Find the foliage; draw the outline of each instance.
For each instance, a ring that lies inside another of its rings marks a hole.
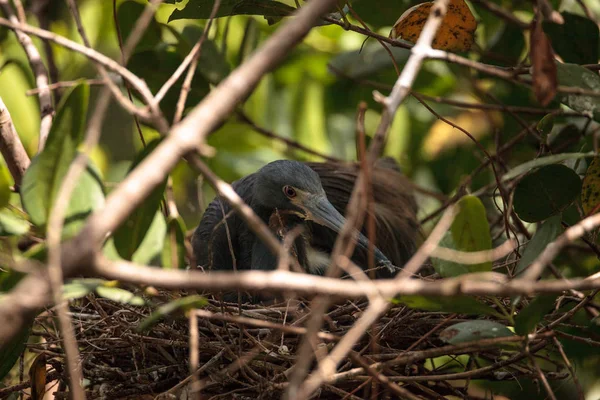
[[[394,158],[417,188],[416,195],[425,234],[429,232],[449,203],[457,203],[457,215],[439,245],[460,252],[480,252],[494,249],[509,239],[518,239],[519,248],[501,259],[472,264],[432,257],[431,266],[440,277],[453,279],[457,286],[499,275],[504,279],[518,278],[567,228],[598,212],[600,199],[599,162],[596,156],[600,117],[599,37],[600,4],[596,1],[549,1],[556,13],[537,9],[533,2],[451,0],[449,12],[433,47],[460,54],[424,62],[411,89],[415,96],[404,100],[389,130],[383,154]],[[372,91],[387,94],[406,65],[432,3],[413,0],[355,0],[347,4],[342,0],[274,70],[265,75],[255,89],[207,139],[216,154],[204,160],[215,174],[229,183],[276,159],[322,160],[318,153],[343,161],[357,160],[356,110],[360,102],[366,103],[365,126],[367,144],[371,142],[383,112]],[[53,91],[55,115],[45,148],[36,152],[42,111],[36,97],[27,95],[37,81],[14,33],[0,29],[0,95],[10,112],[16,129],[32,161],[19,186],[10,175],[6,160],[0,162],[0,300],[31,270],[12,268],[12,261],[46,262],[45,236],[50,213],[68,169],[80,150],[102,91],[95,88],[98,70],[87,57],[54,44],[45,49],[37,38],[32,43],[41,50],[52,81],[71,82]],[[182,159],[165,180],[161,179],[145,200],[102,244],[104,257],[170,269],[190,269],[189,240],[215,190]],[[293,0],[222,0],[203,43],[189,88],[184,84],[187,69],[165,94],[158,107],[170,123],[175,118],[181,93],[187,93],[183,116],[204,99],[288,20],[298,3]],[[504,298],[489,296],[399,296],[390,312],[411,309],[434,317],[438,313],[456,313],[469,320],[431,328],[432,347],[539,332],[582,300],[578,293],[566,292],[561,297],[553,294]],[[106,196],[156,149],[162,140],[151,120],[136,119],[114,102],[103,119],[100,140],[70,199],[62,238],[68,239],[80,232],[90,214],[104,206]],[[147,84],[152,93],[157,94],[203,36],[215,3],[211,0],[163,1],[125,65]],[[82,278],[65,282],[62,295],[84,308],[88,298],[109,299],[130,311],[142,307],[151,311],[134,326],[145,332],[183,312],[209,304],[203,294],[185,293],[175,300],[149,299],[150,287],[140,296],[138,289],[102,279]],[[150,7],[147,1],[121,0],[114,2],[77,1],[91,47],[121,62],[121,47],[134,33],[137,19]],[[597,354],[593,352],[598,326],[583,309],[572,316],[573,324],[555,327],[572,338],[559,337],[584,389],[597,385],[597,377],[586,378],[582,370],[598,368]],[[554,260],[551,268],[557,279],[586,277],[599,272],[597,232],[591,232]],[[78,43],[82,41],[65,2],[48,2],[38,23]],[[0,377],[14,383],[15,364],[29,339],[29,326],[12,343],[0,345]],[[470,356],[464,366],[458,357],[427,359],[432,372],[447,362],[460,373],[474,366],[492,364],[482,355]],[[525,374],[492,391],[500,396],[536,380]],[[549,371],[551,362],[563,363],[554,343],[544,349],[542,370]],[[113,76],[123,95],[139,107],[144,101],[137,90],[128,91],[121,78]],[[484,375],[475,385],[491,388],[496,376]],[[46,374],[39,365],[31,371],[39,386]],[[543,394],[525,390],[521,398],[544,398]],[[505,371],[520,373],[529,365],[524,362]],[[26,1],[29,23],[35,17]],[[522,350],[517,344],[510,348],[511,355]],[[541,279],[554,279],[546,271]],[[363,24],[373,33],[364,35]]]

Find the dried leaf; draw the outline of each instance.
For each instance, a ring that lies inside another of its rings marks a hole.
[[[29,373],[31,385],[31,400],[42,400],[45,394],[46,388],[46,356],[44,353],[40,353],[34,360],[29,370]]]
[[[477,23],[473,15],[464,0],[450,0],[447,12],[438,31],[435,36],[432,45],[433,48],[449,51],[465,52],[469,50],[474,42],[474,34],[477,27]],[[415,43],[417,40],[423,28],[432,8],[433,2],[427,2],[415,6],[404,12],[394,25],[388,37],[395,39],[400,38]]]
[[[558,84],[557,75],[557,68],[554,59],[554,53],[551,44],[543,30],[541,22],[539,20],[535,22],[535,27],[531,30],[530,43],[530,55],[532,66],[532,73],[533,89],[536,97],[541,105],[546,106],[552,101],[555,96]]]

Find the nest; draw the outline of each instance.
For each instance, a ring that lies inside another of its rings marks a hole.
[[[71,303],[72,317],[80,350],[87,399],[188,399],[197,388],[201,390],[202,398],[281,399],[290,376],[309,312],[308,302],[293,301],[265,306],[227,303],[214,299],[197,311],[197,326],[190,325],[190,312],[166,316],[145,331],[140,331],[139,326],[156,308],[126,305],[92,295]],[[402,306],[391,308],[356,345],[353,353],[339,365],[337,379],[321,387],[316,397],[326,399],[362,399],[374,392],[378,398],[399,398],[390,387],[366,371],[354,375],[348,371],[376,362],[388,362],[407,355],[417,355],[408,362],[391,363],[379,373],[418,396],[432,398],[453,394],[468,398],[472,391],[469,379],[460,381],[458,386],[438,378],[426,381],[422,376],[477,369],[480,365],[438,365],[434,371],[427,363],[427,352],[448,345],[439,338],[438,333],[450,324],[464,319],[459,315],[436,312],[422,312]],[[50,310],[38,317],[32,335],[44,339],[29,345],[29,351],[45,353],[50,366],[49,379],[58,381],[57,398],[68,398],[66,369],[64,355],[57,333],[55,314]],[[331,306],[324,320],[320,346],[315,351],[318,360],[351,328],[367,307],[367,301],[349,301]],[[536,372],[525,357],[476,377],[490,380],[536,378]],[[478,351],[477,356],[493,363],[515,354],[498,346]],[[560,379],[569,375],[555,366],[545,376],[549,379]],[[174,294],[159,293],[160,303],[174,300]],[[197,337],[198,348],[190,355],[190,337]],[[191,376],[190,360],[197,365],[196,374]],[[450,358],[462,353],[449,351]]]

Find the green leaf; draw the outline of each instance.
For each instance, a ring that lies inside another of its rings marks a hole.
[[[225,58],[224,54],[220,51],[214,41],[205,37],[201,50],[196,70],[198,74],[203,77],[208,82],[215,85],[221,82],[229,73],[231,69],[229,64]],[[178,54],[183,58],[187,56],[193,47],[201,37],[204,30],[197,26],[189,25],[182,30],[181,34],[173,28],[172,33],[178,38],[177,49]]]
[[[451,326],[442,331],[439,336],[443,341],[453,345],[466,342],[474,341],[482,339],[503,337],[514,336],[514,333],[505,326],[496,322],[485,320],[477,320],[473,321],[462,322]]]
[[[516,276],[523,271],[537,258],[550,242],[552,242],[563,230],[561,224],[561,215],[556,215],[545,221],[538,229],[532,238],[527,244],[521,258],[517,264],[515,272]]]
[[[564,161],[595,157],[595,152],[588,152],[586,153],[567,153],[541,157],[528,162],[523,163],[512,169],[509,172],[502,176],[502,181],[507,181],[515,178],[536,168],[559,163]]]
[[[161,184],[156,187],[144,201],[116,230],[113,235],[115,246],[120,256],[127,260],[132,260],[133,255],[141,244],[145,237],[160,206],[166,185],[166,178]],[[149,143],[136,157],[129,171],[131,171],[158,146],[160,140],[156,140]]]
[[[365,22],[376,27],[393,26],[396,21],[402,14],[407,9],[415,3],[407,0],[378,0],[376,3],[368,0],[356,0],[351,2],[354,10]]]
[[[143,298],[132,293],[131,292],[121,288],[109,286],[98,286],[96,289],[96,293],[101,297],[120,303],[124,304],[128,304],[136,306],[142,306],[145,304],[145,300]]]
[[[63,179],[76,154],[77,148],[81,142],[84,134],[89,94],[89,86],[84,83],[80,83],[65,93],[60,104],[46,143],[44,150],[37,156],[32,161],[24,176],[21,189],[21,195],[22,203],[34,224],[40,227],[45,227],[50,212]]]
[[[525,41],[523,32],[517,25],[509,24],[504,24],[504,28],[501,35],[496,35],[493,37],[498,39],[493,44],[484,54],[480,62],[508,67],[517,65],[525,48]]]
[[[28,232],[30,225],[28,221],[24,219],[19,215],[9,209],[2,209],[0,212],[0,236],[17,236],[22,235]]]
[[[174,46],[160,46],[152,51],[141,51],[134,54],[130,59],[126,67],[141,78],[144,79],[153,93],[157,93],[163,85],[173,74],[183,61],[184,57],[176,51]],[[160,103],[161,108],[169,120],[173,119],[178,99],[182,89],[183,79],[179,79],[170,89]],[[196,73],[191,85],[187,100],[187,104],[198,104],[210,90],[209,84],[202,74]]]
[[[134,1],[125,1],[118,6],[117,18],[123,43],[126,42],[134,26],[145,9],[148,6]],[[137,52],[154,49],[157,44],[161,43],[161,31],[160,26],[156,20],[153,17],[149,24],[146,28],[142,37],[136,46],[135,52]]]
[[[554,126],[554,120],[555,118],[553,114],[547,114],[539,121],[536,128],[537,130],[544,139],[549,135],[552,130]]]
[[[142,242],[133,255],[131,261],[141,264],[154,265],[159,266],[167,229],[165,218],[160,210],[155,214],[151,224]]]
[[[184,221],[180,216],[176,218],[169,218],[167,225],[167,231],[161,258],[163,267],[171,269],[185,268],[185,257],[186,253],[185,246],[185,237],[186,229]]]
[[[93,292],[101,285],[107,281],[100,279],[91,279],[75,279],[63,285],[63,295],[65,299],[71,300],[78,299],[84,297]]]
[[[581,129],[571,123],[558,130],[558,129],[547,137],[547,142],[551,148],[552,152],[556,154],[559,153],[564,153],[577,151],[581,147],[580,142],[584,139]]]
[[[259,15],[267,17],[281,17],[290,15],[296,9],[283,3],[272,0],[222,0],[216,15],[216,17],[221,17],[233,15]],[[210,17],[214,2],[210,0],[190,0],[183,10],[175,9],[169,18],[169,22],[174,20],[183,19],[207,19]]]
[[[468,266],[450,261],[433,257],[432,262],[435,271],[443,277],[455,277],[461,275],[466,274],[470,272]],[[440,247],[443,247],[456,250],[457,247],[453,240],[451,232],[446,232],[443,237],[439,244]]]
[[[30,327],[27,327],[14,337],[12,340],[5,344],[0,344],[0,383],[10,371],[25,349],[26,344],[30,333]]]
[[[186,310],[203,307],[207,304],[207,300],[203,297],[198,295],[192,295],[175,300],[161,306],[154,312],[140,323],[137,329],[138,331],[142,331],[146,330],[163,318],[179,310]]]
[[[408,296],[402,296],[392,301],[396,304],[402,304],[412,308],[428,311],[443,312],[478,315],[499,315],[494,309],[476,300],[475,298],[467,296],[443,297],[429,296],[412,295]]]
[[[543,29],[550,39],[554,50],[565,62],[577,64],[597,64],[599,56],[598,52],[599,46],[599,30],[596,23],[585,17],[566,12],[562,12],[564,24],[560,25],[547,21],[543,21]]]
[[[474,196],[464,196],[458,203],[458,212],[451,226],[450,231],[446,233],[440,243],[440,246],[465,252],[487,250],[491,249],[491,236],[484,206],[478,198]],[[449,261],[433,258],[433,265],[436,271],[443,277],[453,277],[474,272],[478,272],[491,271],[492,267],[491,262],[472,265],[464,265]]]
[[[388,52],[377,43],[373,44],[368,43],[363,49],[341,53],[332,58],[329,65],[335,70],[341,71],[343,75],[352,78],[363,78],[368,77],[387,68],[393,68],[393,63]],[[398,64],[402,64],[406,62],[410,54],[410,50],[396,47],[393,47],[389,49],[394,57],[394,59]]]
[[[536,326],[553,307],[554,306],[557,295],[553,294],[547,295],[539,295],[529,303],[529,305],[519,312],[515,319],[515,332],[519,335],[525,335],[533,331]]]
[[[26,274],[22,272],[20,272],[10,269],[6,270],[0,270],[0,293],[5,293],[10,291]]]
[[[514,210],[524,222],[539,222],[559,213],[569,206],[580,194],[582,185],[581,180],[577,174],[571,169],[563,165],[557,164],[546,166],[534,171],[523,178],[517,185],[514,196]]]
[[[9,204],[11,193],[10,185],[12,180],[10,174],[6,165],[0,163],[0,208],[4,208]]]
[[[575,64],[567,64],[557,63],[557,76],[559,85],[596,91],[600,91],[600,77],[597,73]],[[584,113],[588,113],[592,115],[596,121],[600,121],[600,97],[596,97],[573,94],[559,94],[558,95],[561,102],[576,111]]]

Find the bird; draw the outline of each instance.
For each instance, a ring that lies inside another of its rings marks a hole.
[[[264,166],[256,172],[232,183],[233,189],[271,229],[281,239],[299,225],[304,232],[293,242],[292,252],[301,268],[307,273],[323,274],[329,262],[327,256],[331,253],[337,236],[345,222],[343,215],[349,201],[360,167],[358,163],[334,162],[302,162],[290,160],[276,160]],[[408,180],[400,171],[394,160],[383,158],[375,163],[371,177],[375,220],[376,224],[374,250],[377,278],[392,277],[414,252],[420,232],[417,216],[417,206]],[[208,206],[192,237],[192,247],[198,268],[208,271],[215,270],[272,270],[277,268],[278,259],[233,210],[224,198],[217,196]],[[365,270],[368,264],[369,245],[365,225],[360,232],[355,232],[357,245],[351,259]]]

